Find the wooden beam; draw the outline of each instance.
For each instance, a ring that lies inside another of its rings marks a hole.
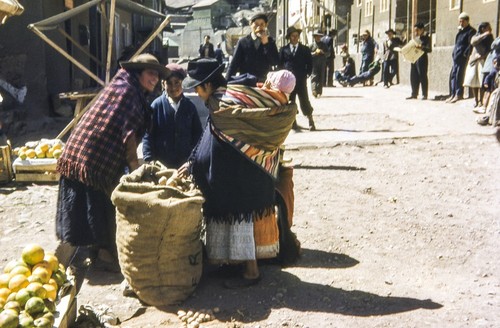
[[[79,68],[89,76],[103,86],[105,85],[104,81],[103,81],[88,69],[69,54],[55,43],[51,40],[49,38],[33,25],[32,24],[28,26],[31,30],[46,42],[62,55],[76,66]]]
[[[106,74],[106,84],[108,84],[110,80],[111,62],[113,52],[114,30],[114,22],[115,16],[116,0],[111,0],[110,8],[109,23],[108,45],[107,50]]]
[[[83,47],[77,42],[68,34],[61,28],[58,28],[58,31],[69,40],[69,41],[93,60],[99,65],[101,66],[103,65],[101,61],[97,58],[91,54]]]
[[[132,58],[142,53],[147,46],[153,41],[157,34],[158,34],[167,26],[171,19],[171,15],[168,15],[158,27],[155,31],[154,30],[148,38],[135,53],[132,57]]]

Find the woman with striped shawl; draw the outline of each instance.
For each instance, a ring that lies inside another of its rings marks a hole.
[[[276,257],[279,251],[279,233],[275,213],[275,180],[278,171],[279,157],[279,146],[283,143],[291,128],[297,112],[296,105],[284,105],[272,91],[238,85],[228,85],[222,75],[224,66],[211,59],[197,59],[188,63],[188,77],[184,80],[183,87],[187,89],[193,88],[206,103],[210,111],[209,122],[199,143],[191,155],[189,162],[179,170],[180,175],[190,172],[205,198],[203,213],[206,224],[206,248],[209,262],[219,264],[245,263],[243,276],[225,281],[226,288],[241,288],[257,284],[261,277],[257,263],[257,259]]]

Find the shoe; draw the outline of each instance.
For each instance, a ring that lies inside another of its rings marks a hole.
[[[405,98],[406,100],[417,99],[417,97],[415,96],[410,96]]]
[[[482,117],[477,119],[476,122],[478,124],[482,126],[484,126],[488,125],[489,121],[489,116],[484,116]]]
[[[307,118],[308,116],[309,126],[309,131],[316,131],[316,129],[314,121],[312,115],[308,115]]]
[[[261,279],[261,276],[258,277],[253,279],[247,279],[243,277],[234,278],[224,281],[224,287],[228,289],[241,289],[250,287],[255,285],[259,283]]]
[[[473,109],[473,112],[479,114],[485,114],[486,112],[486,108],[483,106],[479,106],[481,107],[477,107]]]
[[[420,99],[423,100],[427,100],[427,96],[424,96]]]
[[[387,89],[390,87],[390,86],[386,84],[387,85],[382,86]]]
[[[312,92],[313,97],[317,98],[315,97],[317,97],[317,92],[315,91]]]

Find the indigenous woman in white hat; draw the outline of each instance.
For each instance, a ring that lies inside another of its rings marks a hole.
[[[118,183],[120,178],[127,170],[131,171],[138,167],[138,162],[136,149],[151,121],[151,109],[146,101],[146,94],[153,92],[160,78],[168,78],[169,70],[158,62],[154,55],[142,54],[129,61],[121,63],[121,68],[110,83],[101,92],[95,102],[83,116],[71,134],[57,163],[57,171],[61,174],[56,217],[56,234],[62,245],[75,246],[92,246],[92,250],[99,251],[101,259],[108,259],[111,268],[117,269],[115,237],[115,210],[110,199],[111,193]]]

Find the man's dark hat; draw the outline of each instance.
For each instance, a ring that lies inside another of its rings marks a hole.
[[[396,32],[391,28],[389,29],[386,31],[385,30],[385,34],[387,34],[391,33],[396,34]]]
[[[160,64],[156,57],[150,54],[141,54],[128,61],[119,62],[121,67],[127,70],[137,70],[152,69],[157,71],[162,79],[166,79],[170,74],[170,70],[164,66]]]
[[[264,13],[260,12],[255,14],[250,18],[250,21],[251,23],[258,19],[263,19],[267,24],[268,22],[268,16]]]
[[[322,36],[324,35],[321,30],[317,29],[319,30],[317,30],[313,32],[313,36],[319,35],[317,36]]]
[[[212,58],[199,58],[189,62],[187,69],[188,76],[183,80],[182,87],[185,89],[191,89],[204,83],[208,81],[212,78],[218,75],[222,77],[222,73],[224,69],[224,64],[220,65],[216,59]]]
[[[302,29],[297,29],[296,27],[292,26],[288,28],[286,32],[286,38],[289,38],[292,33],[296,32],[300,34],[302,31]]]
[[[415,24],[414,27],[421,29],[425,28],[424,27],[424,24],[421,22],[419,22]]]

